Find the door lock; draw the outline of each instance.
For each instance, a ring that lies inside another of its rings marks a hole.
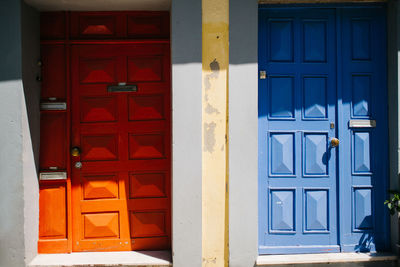
[[[80,156],[81,152],[80,148],[76,146],[72,148],[71,151],[71,155],[75,157],[76,157]]]
[[[78,161],[78,162],[75,163],[74,166],[76,169],[81,169],[82,167],[82,163]]]
[[[261,70],[259,73],[259,78],[262,79],[266,79],[267,75],[266,71],[265,70]]]

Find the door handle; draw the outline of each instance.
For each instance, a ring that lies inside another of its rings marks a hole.
[[[340,142],[339,139],[335,138],[331,138],[330,141],[330,147],[337,147],[338,146]]]

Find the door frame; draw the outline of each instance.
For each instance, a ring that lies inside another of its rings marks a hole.
[[[329,3],[323,4],[306,3],[264,4],[259,4],[258,13],[259,15],[261,10],[269,9],[282,10],[290,10],[296,8],[309,10],[314,8],[323,9],[335,9],[337,13],[336,18],[342,17],[341,10],[348,8],[384,8],[386,21],[388,18],[387,4],[380,2],[378,3],[341,3],[335,4]],[[343,239],[342,237],[344,233],[343,229],[344,225],[342,222],[345,219],[339,214],[340,207],[344,205],[345,200],[339,197],[343,195],[344,188],[340,182],[340,177],[344,177],[344,168],[340,167],[341,163],[341,157],[343,160],[345,153],[344,149],[335,150],[336,156],[337,208],[337,222],[338,228],[337,232],[338,240],[338,244],[342,252],[348,252],[344,249]],[[339,91],[339,86],[342,82],[342,72],[338,71],[342,63],[341,57],[337,57],[336,68],[336,75],[337,79],[336,86],[336,119],[337,127],[335,127],[336,135],[339,140],[343,139],[344,131],[340,129],[344,124],[342,100],[343,86]],[[385,216],[385,224],[383,236],[385,237],[385,250],[389,249],[388,243],[390,239],[390,231],[388,221],[388,211],[384,208],[383,213]],[[258,202],[260,202],[262,196],[266,194],[260,186],[261,182],[260,167],[261,162],[259,158],[260,152],[258,152]],[[341,55],[341,39],[342,31],[336,31],[336,53]],[[262,226],[259,224],[261,219],[258,219],[258,254],[260,255],[261,240],[263,240]],[[382,187],[388,189],[390,180],[389,163],[386,163],[386,170],[387,178],[383,182]],[[387,111],[385,124],[386,134],[389,134],[389,114]],[[387,138],[386,146],[387,146],[385,158],[387,162],[389,151],[390,138]],[[386,74],[385,85],[388,93],[390,87],[387,79],[388,70],[384,70]],[[389,63],[388,58],[389,52],[386,48],[385,67],[386,69]],[[387,45],[388,33],[388,25],[385,25],[385,33],[386,37],[384,45]],[[336,19],[336,30],[341,26],[341,19]],[[258,136],[258,145],[259,147],[262,134],[259,129]],[[383,106],[390,105],[387,98]],[[258,92],[260,89],[260,80],[258,76]],[[258,216],[260,213],[260,207],[258,207]],[[374,209],[374,201],[371,208]],[[258,30],[258,35],[261,33]],[[267,223],[270,223],[267,218]],[[268,163],[269,160],[267,155]]]
[[[172,80],[171,34],[168,25],[171,18],[171,12],[167,11],[129,11],[62,11],[42,12],[41,17],[42,23],[40,43],[42,47],[49,46],[59,46],[63,48],[63,52],[62,57],[64,61],[63,65],[65,82],[65,94],[64,98],[56,100],[65,102],[66,108],[63,110],[41,111],[44,112],[50,112],[65,113],[65,124],[66,130],[64,136],[63,152],[65,153],[65,167],[62,171],[66,172],[65,180],[45,181],[40,181],[40,192],[44,188],[51,188],[55,186],[60,186],[62,194],[65,199],[65,217],[59,220],[65,220],[65,236],[61,238],[54,238],[44,239],[39,236],[38,245],[38,253],[69,253],[73,252],[73,242],[75,242],[73,235],[73,221],[72,202],[72,173],[73,167],[70,153],[72,133],[72,78],[71,68],[72,56],[72,45],[78,45],[119,44],[123,45],[136,44],[164,44],[168,46],[168,76],[164,79],[169,82],[169,93],[167,96],[171,108],[173,101]],[[90,38],[81,35],[78,30],[79,14],[85,15],[90,14],[104,16],[117,14],[114,18],[114,23],[120,27],[122,22],[117,20],[118,16],[125,16],[129,15],[138,16],[145,16],[159,18],[161,28],[158,35],[146,36],[131,34],[131,36],[121,34],[116,28],[112,28],[117,32],[111,39],[104,35],[98,38],[94,37]],[[172,120],[173,114],[172,107],[167,115],[169,116],[168,136],[169,166],[169,191],[168,196],[170,216],[166,216],[169,221],[165,224],[171,228],[167,231],[169,235],[169,243],[172,248],[172,203],[173,193],[172,184],[172,155],[173,153],[172,138],[173,125]],[[71,29],[75,26],[75,30]]]

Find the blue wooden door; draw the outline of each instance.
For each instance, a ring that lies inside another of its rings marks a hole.
[[[341,70],[338,81],[340,81],[338,103],[339,119],[340,125],[338,138],[342,141],[339,147],[339,190],[340,224],[340,236],[342,251],[371,251],[388,249],[388,231],[389,227],[387,211],[383,204],[388,186],[388,146],[386,60],[386,25],[385,10],[381,8],[352,9],[348,8],[338,11],[338,16],[341,27],[341,45],[339,49]],[[376,126],[367,123],[369,122],[376,123]]]
[[[387,162],[372,161],[376,158],[386,159],[387,146],[385,60],[385,36],[384,13],[382,8],[277,8],[259,10],[259,70],[267,72],[265,77],[260,76],[259,87],[259,254],[331,252],[375,250],[378,246],[385,247],[386,239],[383,201],[387,178]],[[332,145],[335,138],[341,140],[338,148]],[[372,120],[379,121],[376,127],[368,127],[375,125]]]

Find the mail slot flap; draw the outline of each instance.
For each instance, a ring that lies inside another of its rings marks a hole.
[[[349,123],[349,127],[352,128],[375,128],[376,126],[376,121],[374,120],[350,120]]]
[[[119,85],[112,85],[108,86],[108,92],[137,92],[137,86],[135,85],[117,84]]]
[[[43,110],[65,110],[67,109],[67,105],[66,102],[42,102],[40,105],[40,109]]]
[[[39,179],[42,180],[66,180],[67,178],[67,173],[65,172],[40,172]]]

